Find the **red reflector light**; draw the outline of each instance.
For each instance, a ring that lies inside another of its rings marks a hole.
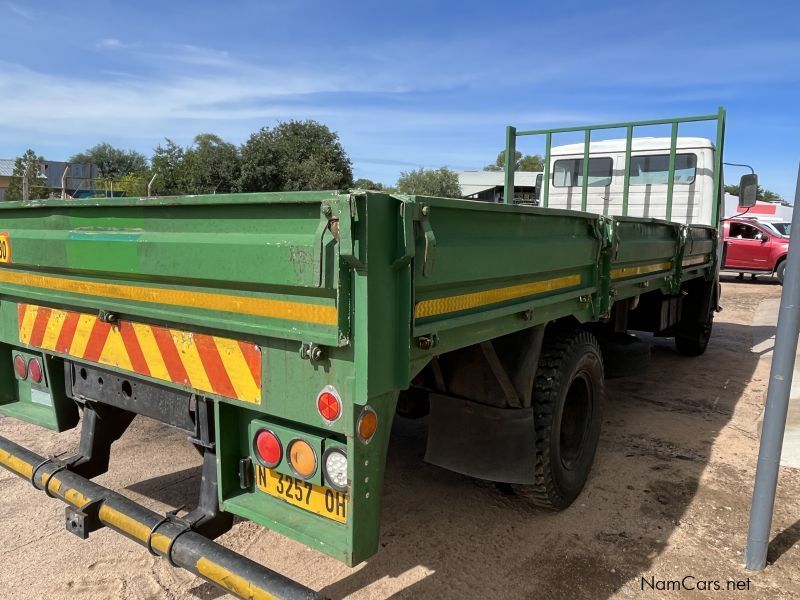
[[[256,457],[263,466],[270,468],[276,467],[280,462],[282,458],[282,447],[279,439],[274,433],[265,429],[257,431],[254,442],[254,446]]]
[[[25,359],[20,355],[16,355],[13,360],[15,372],[18,378],[24,380],[27,378],[28,372],[27,365]]]
[[[41,383],[43,379],[43,375],[42,368],[41,364],[38,359],[34,358],[28,362],[27,368],[30,379],[35,383]]]
[[[337,420],[341,414],[342,404],[337,392],[333,386],[326,386],[319,394],[317,398],[317,405],[318,411],[322,418],[329,424]]]

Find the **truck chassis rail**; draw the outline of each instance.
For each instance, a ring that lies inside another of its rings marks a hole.
[[[84,539],[93,531],[106,526],[146,547],[154,554],[166,557],[172,565],[185,569],[236,597],[249,600],[294,599],[323,599],[321,595],[290,579],[224,547],[190,529],[177,518],[164,517],[123,496],[70,471],[67,466],[55,459],[46,459],[0,436],[0,466],[28,481],[51,497],[60,499],[66,503],[66,528]]]

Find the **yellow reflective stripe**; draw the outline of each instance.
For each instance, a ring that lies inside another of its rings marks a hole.
[[[77,490],[70,488],[64,494],[64,499],[69,503],[79,508],[81,508],[92,501]]]
[[[96,317],[92,315],[81,314],[76,329],[69,351],[70,355],[81,357],[84,355],[89,339],[91,332],[96,321]]]
[[[104,502],[99,509],[99,517],[102,522],[111,527],[127,534],[145,543],[150,535],[150,528],[146,525],[131,517],[111,507]],[[151,543],[153,548],[159,550],[162,554],[166,554],[170,539],[166,536],[161,534],[155,533],[152,537]]]
[[[97,362],[104,364],[127,370],[134,370],[131,363],[127,350],[118,327],[112,326],[110,329],[102,351]]]
[[[29,342],[31,336],[37,313],[38,313],[39,307],[34,305],[28,305],[22,322],[19,327],[20,338],[20,342],[26,344]]]
[[[648,265],[633,266],[627,267],[621,267],[611,270],[611,278],[614,279],[646,274],[662,271],[670,270],[672,266],[671,260],[670,262],[653,263]]]
[[[157,304],[162,304],[288,320],[334,326],[338,323],[337,306],[306,303],[293,301],[229,295],[205,292],[168,289],[87,281],[23,273],[0,269],[0,283],[29,286],[58,291]]]
[[[448,313],[466,310],[482,306],[503,302],[537,294],[580,285],[581,279],[580,274],[575,274],[557,278],[459,295],[441,298],[423,300],[416,304],[414,314],[416,318],[423,318]]]
[[[190,380],[190,385],[195,388],[214,393],[214,389],[209,380],[204,367],[197,350],[191,333],[170,329],[169,332],[174,342],[182,363]]]
[[[33,472],[33,466],[23,460],[18,458],[3,450],[0,450],[0,464],[22,476],[29,480],[32,476]]]
[[[215,583],[240,598],[246,598],[250,600],[278,600],[275,596],[264,590],[258,587],[253,583],[221,566],[205,557],[202,557],[197,560],[196,566],[197,572],[203,577]]]
[[[238,399],[248,402],[260,403],[261,393],[245,360],[238,342],[226,338],[212,337],[229,378],[235,390]]]
[[[702,264],[709,262],[709,258],[707,254],[702,256],[691,257],[685,258],[682,262],[682,266],[684,267]]]
[[[134,322],[130,322],[133,328],[139,343],[151,376],[155,378],[170,381],[171,379],[160,350],[156,342],[152,330],[149,325]]]

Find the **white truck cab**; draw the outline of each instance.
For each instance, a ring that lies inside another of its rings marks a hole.
[[[670,137],[642,137],[632,139],[629,190],[627,211],[623,210],[626,139],[615,139],[590,143],[588,185],[586,210],[600,214],[658,218],[689,224],[717,225],[712,222],[714,212],[714,145],[709,139],[692,137],[678,137],[676,148],[674,186],[671,215],[667,214],[668,181],[670,148]],[[547,207],[582,210],[582,198],[584,143],[553,147],[550,156],[550,179]]]

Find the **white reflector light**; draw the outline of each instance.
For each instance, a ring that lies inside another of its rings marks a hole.
[[[326,482],[329,486],[338,491],[343,492],[347,492],[347,457],[345,451],[340,448],[330,448],[325,452],[324,459],[324,473]]]

